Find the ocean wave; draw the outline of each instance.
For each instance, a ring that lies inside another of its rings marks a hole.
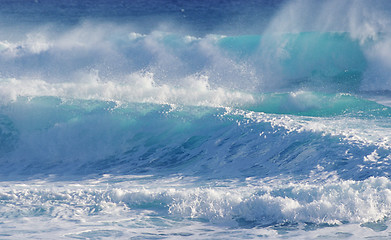
[[[265,177],[280,174],[292,174],[299,179],[312,172],[335,171],[344,179],[364,179],[370,176],[384,176],[388,174],[390,153],[388,136],[390,127],[386,116],[379,115],[373,118],[361,115],[320,117],[263,113],[232,108],[224,108],[178,105],[165,105],[146,103],[134,103],[120,104],[116,102],[91,100],[66,100],[50,97],[42,97],[21,100],[1,106],[3,116],[1,136],[6,143],[1,151],[2,174],[5,179],[20,176],[47,176],[53,174],[71,178],[84,175],[109,173],[116,174],[136,173],[167,174],[178,172],[191,176],[197,176],[223,178],[230,176],[245,177],[252,176]],[[366,125],[374,126],[367,130]]]
[[[148,34],[133,32],[129,26],[88,22],[57,35],[53,34],[49,28],[26,34],[18,41],[10,41],[6,39],[0,42],[1,49],[0,53],[1,71],[3,78],[12,78],[30,80],[34,79],[51,83],[69,83],[83,81],[85,76],[94,72],[105,82],[125,82],[128,76],[143,72],[152,73],[160,84],[187,85],[188,76],[206,76],[212,86],[236,90],[257,92],[311,90],[345,92],[356,92],[364,90],[388,90],[387,78],[373,84],[366,80],[368,76],[375,73],[373,67],[382,66],[386,63],[374,55],[374,49],[384,50],[389,37],[386,33],[378,38],[362,43],[347,32],[266,33],[262,35],[248,35],[230,36],[211,34],[200,37],[172,32],[155,31]],[[383,76],[384,70],[376,72]]]
[[[163,1],[122,1],[86,0],[62,2],[13,0],[0,2],[0,138],[0,237],[11,238],[150,239],[173,238],[205,239],[262,238],[332,239],[341,238],[389,238],[391,206],[391,137],[391,77],[391,46],[390,19],[391,4],[385,0],[330,0],[324,1],[298,0],[283,0]]]

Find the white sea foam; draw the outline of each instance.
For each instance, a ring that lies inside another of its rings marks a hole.
[[[30,80],[4,79],[0,81],[0,95],[3,103],[15,101],[20,97],[36,97],[49,96],[72,99],[96,100],[126,102],[142,102],[164,104],[181,104],[199,106],[230,106],[241,105],[254,102],[254,97],[250,94],[238,91],[232,91],[219,87],[214,88],[210,86],[208,77],[204,75],[197,75],[186,77],[183,81],[181,86],[177,86],[166,84],[160,84],[156,83],[153,73],[147,72],[136,72],[125,77],[121,82],[101,80],[95,70],[87,74],[80,75],[81,81],[77,82],[51,83],[41,80]]]
[[[368,146],[372,145],[389,150],[391,144],[389,136],[391,133],[389,124],[387,119],[361,119],[357,117],[348,117],[344,116],[334,117],[309,117],[282,115],[268,114],[238,110],[227,109],[227,113],[244,116],[252,121],[259,122],[270,122],[272,126],[285,128],[289,132],[316,132],[320,133],[324,136],[330,135],[336,137],[346,140],[352,144],[358,144]],[[367,128],[367,126],[371,126],[371,128]]]
[[[240,236],[243,230],[234,228],[241,226],[251,226],[260,224],[266,228],[260,229],[256,228],[245,232],[256,235],[262,232],[270,237],[276,238],[283,237],[277,230],[289,230],[292,223],[295,231],[302,231],[307,227],[321,230],[311,234],[320,234],[323,223],[334,228],[326,230],[329,235],[342,228],[356,228],[365,235],[356,235],[354,231],[350,233],[357,237],[370,236],[375,233],[371,229],[386,229],[389,223],[385,220],[391,214],[391,182],[385,178],[372,178],[362,181],[336,181],[318,184],[305,182],[287,183],[280,179],[276,182],[268,180],[249,179],[242,183],[233,181],[214,183],[208,187],[196,187],[198,183],[181,178],[154,180],[149,177],[137,178],[130,176],[107,176],[94,181],[64,182],[31,181],[27,182],[2,182],[0,200],[2,204],[3,233],[15,239],[28,230],[30,236],[40,236],[38,230],[52,236],[80,236],[89,232],[93,235],[106,232],[107,237],[120,237],[139,236],[145,233],[156,234],[163,233],[168,235],[177,232],[179,226],[182,234],[188,234],[196,238],[209,238],[223,233],[225,227],[231,227]],[[197,230],[197,228],[210,229],[205,232]],[[45,222],[47,218],[53,219],[49,223]],[[197,224],[201,219],[204,223]],[[41,226],[41,221],[47,223]],[[378,235],[385,235],[379,231]],[[178,219],[182,219],[178,224]]]

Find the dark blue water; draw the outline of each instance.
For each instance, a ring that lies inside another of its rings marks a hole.
[[[1,23],[3,27],[16,24],[31,26],[52,23],[61,26],[74,25],[86,20],[107,21],[123,24],[129,23],[133,25],[141,32],[148,32],[167,24],[167,30],[176,30],[180,29],[190,31],[196,34],[219,33],[241,33],[260,32],[266,27],[269,20],[284,2],[283,0],[273,1],[269,0],[255,1],[208,1],[204,0],[200,1],[168,1],[164,0],[148,1],[137,0],[135,1],[103,1],[105,0],[91,1],[86,0],[80,1],[73,0],[67,1],[52,1],[48,0],[38,1],[10,1],[6,0],[1,2]]]

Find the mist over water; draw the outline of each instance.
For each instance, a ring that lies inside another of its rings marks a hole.
[[[0,7],[0,236],[11,239],[29,238],[44,239],[60,238],[95,239],[172,239],[176,238],[201,239],[282,239],[386,238],[390,236],[391,192],[390,172],[391,92],[390,74],[391,38],[390,32],[391,4],[387,1],[308,1],[244,1],[74,1],[58,2],[37,0],[33,1],[2,1]]]
[[[3,79],[42,80],[49,83],[85,82],[94,79],[104,83],[127,84],[130,75],[151,76],[153,84],[180,87],[188,85],[188,79],[201,79],[211,88],[223,88],[228,91],[235,90],[254,93],[276,91],[285,92],[301,90],[357,93],[361,91],[388,91],[390,87],[388,75],[389,32],[387,28],[389,22],[388,3],[377,1],[371,4],[361,0],[351,4],[347,1],[327,1],[320,3],[303,1],[275,2],[250,2],[241,5],[234,1],[225,1],[213,7],[212,3],[190,1],[164,4],[152,1],[150,10],[145,11],[145,3],[134,2],[106,4],[102,2],[93,5],[87,1],[66,3],[59,7],[53,3],[45,2],[13,1],[2,8],[1,20],[6,26],[1,38],[1,75]],[[153,20],[152,26],[145,18]]]

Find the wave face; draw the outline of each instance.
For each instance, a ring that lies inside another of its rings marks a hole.
[[[28,238],[127,239],[170,239],[174,238],[207,239],[261,238],[280,239],[388,238],[390,234],[391,198],[391,81],[391,34],[389,30],[391,5],[388,1],[351,1],[331,0],[320,2],[302,0],[282,1],[127,1],[69,1],[65,3],[39,0],[35,1],[7,1],[0,3],[0,212],[0,236],[12,239]]]

